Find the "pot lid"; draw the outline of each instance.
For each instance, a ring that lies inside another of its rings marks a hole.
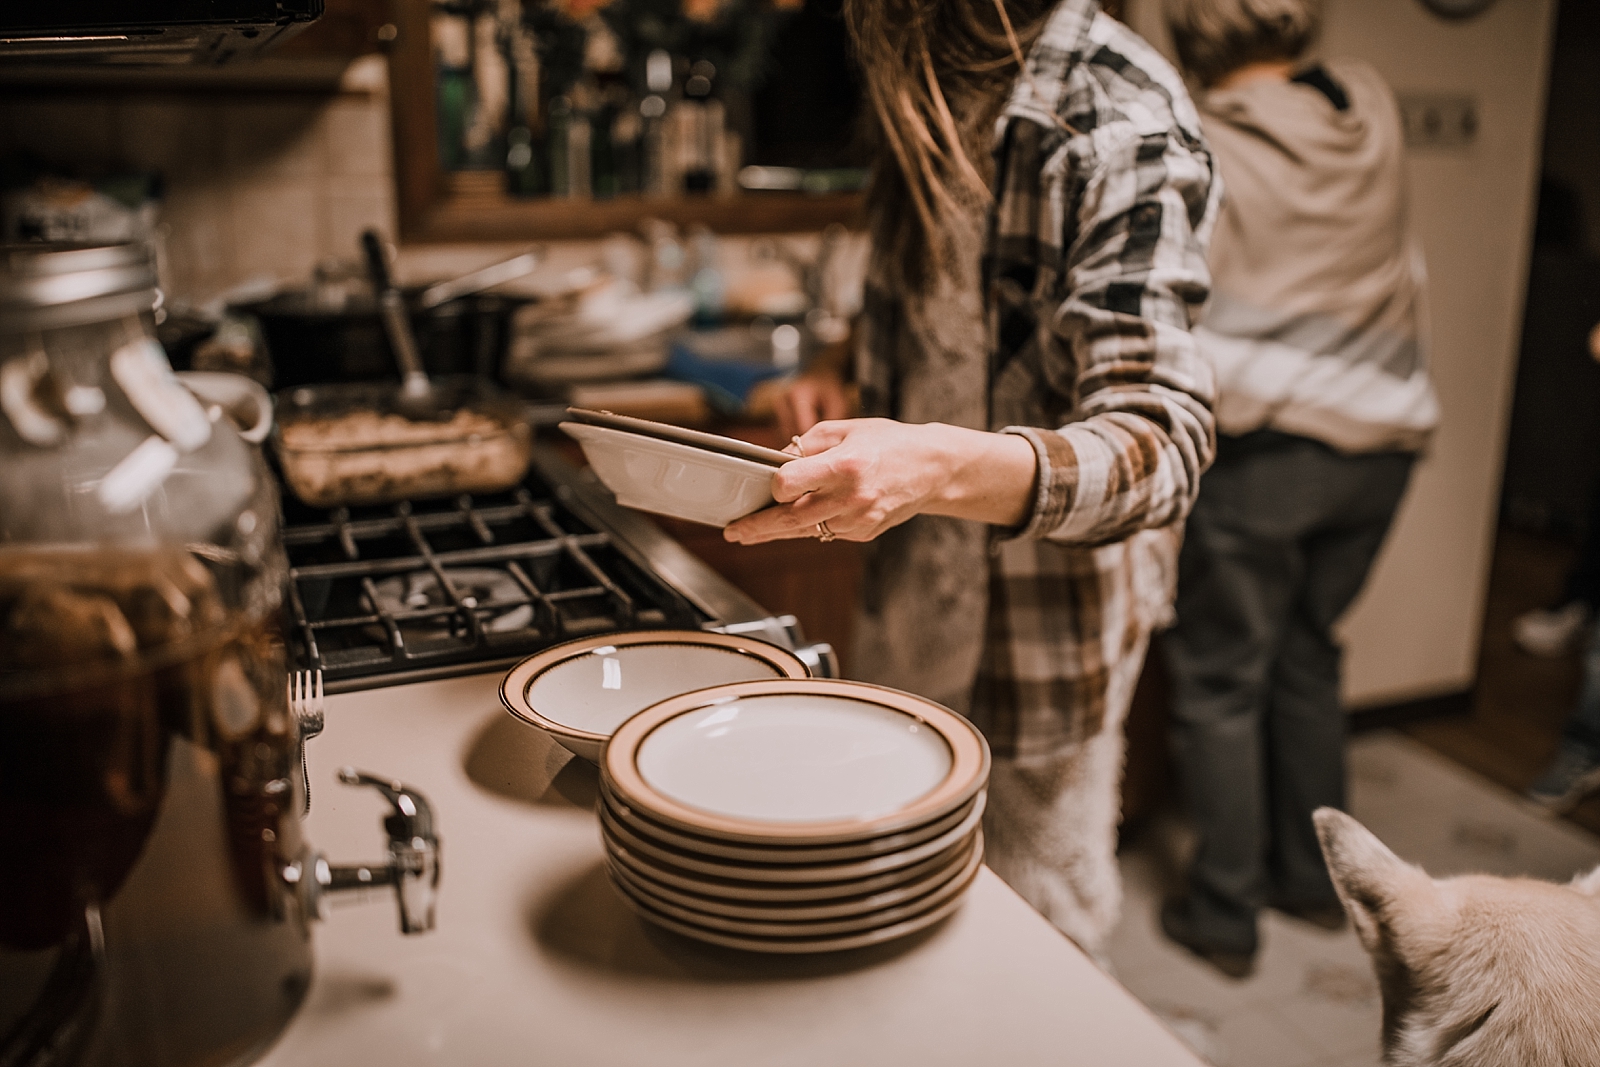
[[[108,319],[153,308],[159,301],[158,280],[154,251],[144,244],[130,243],[107,245],[31,244],[0,244],[0,327],[44,329]]]

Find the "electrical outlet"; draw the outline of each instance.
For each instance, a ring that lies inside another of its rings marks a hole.
[[[1476,104],[1472,97],[1440,94],[1400,94],[1399,103],[1406,143],[1411,147],[1440,148],[1462,148],[1475,141],[1479,126]]]

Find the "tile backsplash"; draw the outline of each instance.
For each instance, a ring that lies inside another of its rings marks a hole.
[[[0,154],[21,151],[68,170],[90,174],[125,168],[159,170],[166,190],[160,216],[166,237],[166,284],[175,298],[199,301],[253,278],[304,279],[321,258],[357,256],[357,235],[368,226],[393,234],[395,227],[388,101],[382,59],[369,57],[354,64],[339,91],[326,93],[121,93],[113,91],[62,94],[8,92],[0,104]]]
[[[358,236],[369,227],[391,236],[396,229],[387,68],[381,56],[366,56],[349,66],[337,91],[226,92],[0,91],[0,155],[28,153],[64,171],[88,176],[128,169],[160,171],[165,183],[159,221],[164,238],[164,285],[173,301],[199,304],[249,281],[305,282],[318,262],[332,258],[359,262]],[[534,241],[402,246],[395,273],[402,282],[420,282],[458,275],[526,250]],[[750,277],[761,272],[789,273],[770,258],[771,241],[742,234],[721,239],[719,257],[724,271]],[[599,241],[546,242],[542,276],[600,263]],[[866,253],[865,235],[855,235],[844,258],[845,287],[858,291]],[[788,234],[776,241],[806,259],[816,254],[815,234]]]

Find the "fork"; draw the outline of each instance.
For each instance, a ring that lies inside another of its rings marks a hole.
[[[288,705],[297,726],[301,742],[302,772],[304,791],[304,812],[309,813],[311,801],[311,791],[304,742],[322,732],[325,724],[325,708],[322,673],[321,669],[292,671],[287,681]]]

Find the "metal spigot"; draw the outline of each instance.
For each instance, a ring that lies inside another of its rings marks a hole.
[[[326,919],[329,895],[389,885],[395,888],[402,934],[424,933],[435,926],[435,903],[441,872],[440,840],[436,834],[431,806],[421,793],[399,781],[359,772],[347,767],[339,771],[340,781],[347,785],[368,786],[382,793],[393,809],[383,822],[388,836],[389,862],[340,866],[331,865],[322,853],[314,852],[283,870],[285,880],[297,886],[308,914]]]

